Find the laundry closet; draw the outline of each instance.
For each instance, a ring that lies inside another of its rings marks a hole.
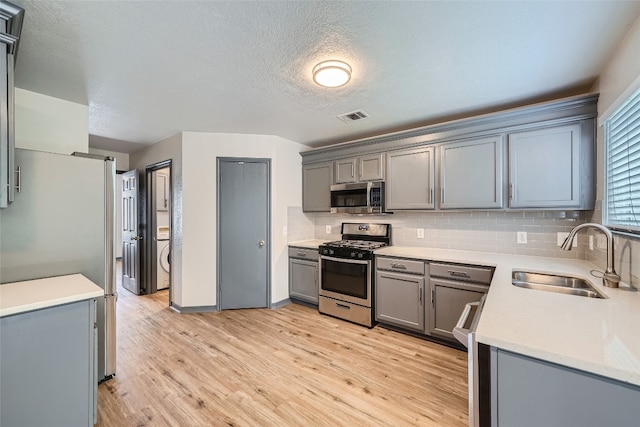
[[[171,204],[170,195],[170,169],[168,168],[159,169],[152,172],[152,178],[153,182],[152,187],[154,190],[152,201],[153,208],[151,213],[156,217],[151,220],[156,229],[155,231],[156,257],[155,267],[156,273],[156,290],[158,291],[169,288],[170,282],[170,234],[170,208]]]

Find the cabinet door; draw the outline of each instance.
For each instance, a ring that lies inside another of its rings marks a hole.
[[[501,135],[487,138],[445,144],[440,147],[440,208],[445,209],[472,208],[503,208],[503,202],[502,194],[503,184],[502,161],[503,143]]]
[[[640,387],[552,363],[491,347],[492,370],[496,367],[497,372],[491,372],[491,397],[493,402],[491,418],[493,426],[517,426],[521,427],[562,426],[596,427],[607,426],[637,426],[640,419]]]
[[[431,304],[429,328],[430,335],[431,334],[457,342],[452,333],[455,326],[467,303],[480,301],[482,297],[488,290],[487,286],[468,284],[432,278],[430,281],[431,291]]]
[[[358,165],[359,181],[384,180],[384,162],[385,154],[383,153],[358,157]]]
[[[424,332],[424,277],[382,271],[378,270],[376,276],[376,306],[375,308],[377,321],[394,325],[417,331]]]
[[[289,292],[291,298],[298,299],[318,305],[318,263],[315,261],[310,261],[290,258],[289,263]]]
[[[580,203],[580,128],[579,124],[572,125],[548,128],[527,132],[516,133],[508,135],[509,177],[509,207],[516,208],[577,207]]]
[[[331,203],[330,198],[330,187],[333,183],[333,162],[303,166],[302,170],[303,174],[303,211],[308,212],[329,212]]]
[[[403,150],[387,153],[386,206],[387,210],[414,209],[433,209],[435,205],[434,187],[435,175],[434,146],[408,150]]]
[[[97,385],[95,344],[95,301],[92,299],[0,318],[0,389],[2,408],[0,412],[0,426],[93,426]]]
[[[335,162],[336,177],[335,182],[338,183],[348,183],[357,181],[356,168],[357,158],[350,158],[348,159],[342,159]]]

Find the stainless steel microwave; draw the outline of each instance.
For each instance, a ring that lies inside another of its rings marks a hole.
[[[338,184],[331,186],[331,213],[368,214],[380,214],[385,213],[385,209],[384,205],[385,201],[385,185],[384,181],[371,181],[367,182]]]

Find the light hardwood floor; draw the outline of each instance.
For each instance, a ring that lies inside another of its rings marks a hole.
[[[468,422],[467,406],[466,353],[379,327],[369,329],[320,314],[314,309],[295,303],[275,310],[263,309],[235,310],[206,314],[177,314],[167,307],[168,290],[145,296],[136,296],[121,288],[117,311],[117,377],[98,385],[98,426],[344,426],[411,426],[466,426]]]

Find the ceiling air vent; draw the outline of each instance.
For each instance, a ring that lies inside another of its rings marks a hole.
[[[360,120],[369,117],[369,115],[363,111],[362,110],[359,110],[355,111],[339,115],[336,117],[343,121],[347,123],[348,123]]]

